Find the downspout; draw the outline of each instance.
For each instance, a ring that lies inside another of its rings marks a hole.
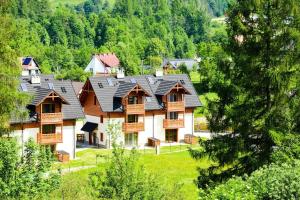
[[[194,134],[194,110],[193,108],[192,115],[192,137]]]
[[[73,134],[74,132],[73,142],[74,146],[73,144],[73,158],[76,159],[76,128],[75,130],[76,122],[76,118],[73,126]]]
[[[154,112],[153,114],[153,138],[155,138],[155,130],[154,127],[155,129],[154,120]]]

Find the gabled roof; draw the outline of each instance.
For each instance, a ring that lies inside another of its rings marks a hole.
[[[164,59],[163,63],[163,67],[167,65],[167,64],[171,65],[173,69],[177,69],[181,65],[185,64],[187,67],[187,69],[192,70],[194,65],[197,65],[198,67],[198,61],[194,59]]]
[[[27,56],[28,57],[23,57],[21,58],[21,62],[22,68],[26,70],[30,70],[32,69],[34,70],[39,69],[39,65],[37,63],[34,59],[35,58],[31,57]],[[36,66],[33,66],[32,63],[34,62]]]
[[[72,80],[72,85],[77,96],[78,95],[79,95],[84,85],[84,83],[83,82],[73,81]]]
[[[175,81],[172,81],[165,80],[161,81],[157,89],[156,90],[155,94],[158,95],[166,95],[174,88],[178,85],[179,86],[184,90],[186,94],[191,94],[188,90],[184,88],[181,84]]]
[[[120,82],[117,91],[115,92],[114,97],[121,97],[119,98],[127,96],[128,94],[136,88],[137,88],[144,92],[146,96],[151,96],[150,94],[137,84],[136,83]]]
[[[67,80],[55,80],[53,75],[40,75],[41,84],[32,84],[30,80],[30,76],[24,76],[20,77],[20,86],[19,90],[32,96],[33,98],[32,105],[35,105],[49,93],[47,92],[53,91],[69,104],[62,104],[62,111],[64,120],[73,119],[84,118],[84,116],[81,105],[74,91],[71,81]],[[21,121],[16,119],[11,119],[11,123],[18,123]],[[22,85],[26,87],[26,91],[22,90]],[[30,122],[34,120],[30,118],[25,122]],[[53,86],[53,89],[49,89],[50,85]]]
[[[128,83],[132,83],[132,79],[150,95],[145,102],[145,110],[158,110],[163,108],[163,106],[155,94],[156,91],[162,81],[172,81],[175,83],[179,83],[191,94],[185,95],[185,104],[186,108],[190,108],[197,107],[202,105],[199,100],[198,96],[189,78],[186,74],[176,74],[172,75],[165,75],[161,77],[156,77],[152,75],[126,76],[122,79],[118,79],[114,77],[110,77],[110,79],[112,84],[110,86],[106,77],[90,77],[88,81],[89,81],[94,91],[103,112],[123,112],[121,104],[115,97],[115,95],[119,87],[119,85],[125,82]]]
[[[68,101],[67,101],[59,94],[52,89],[42,88],[38,88],[35,92],[33,96],[33,101],[32,99],[31,105],[39,106],[38,105],[40,104],[48,97],[52,94],[54,94],[54,95],[59,97],[62,101],[62,103],[67,104],[69,104]]]
[[[105,54],[101,54],[95,55],[97,59],[108,67],[116,67],[120,65],[120,62],[116,55],[113,53],[109,53]]]

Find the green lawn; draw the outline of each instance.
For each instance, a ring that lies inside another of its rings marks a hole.
[[[169,147],[161,147],[161,155],[154,154],[154,150],[140,150],[140,158],[139,162],[149,171],[156,174],[161,182],[170,187],[177,183],[182,185],[182,192],[186,200],[197,199],[198,194],[196,186],[193,182],[198,176],[197,167],[206,168],[211,164],[208,159],[197,161],[191,158],[188,151],[184,151],[188,146],[172,146],[171,151]],[[95,170],[102,170],[104,169],[109,158],[105,157],[106,158],[98,158],[97,167],[95,167],[74,172],[63,175],[62,180],[63,180],[61,188],[50,194],[50,199],[61,199],[64,193],[64,199],[92,199],[89,192],[91,189],[88,184],[88,175]],[[78,159],[70,162],[69,164],[60,164],[63,168],[85,165],[96,165],[96,155],[98,154],[106,156],[110,154],[110,150],[100,149],[89,149],[77,153]],[[200,148],[196,146],[192,148]]]

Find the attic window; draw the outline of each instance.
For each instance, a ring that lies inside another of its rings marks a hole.
[[[135,79],[133,78],[130,79],[131,83],[137,83]]]
[[[65,88],[66,87],[61,87],[61,91],[64,93],[66,93],[67,92]]]
[[[48,83],[48,85],[49,89],[53,90],[54,88],[54,87],[53,83]]]
[[[185,81],[184,80],[180,80],[180,82],[183,86],[185,83]]]
[[[48,77],[47,79],[46,77],[45,81],[49,81]]]
[[[113,86],[113,83],[111,78],[107,78],[107,83],[108,81],[109,86]]]
[[[103,88],[103,87],[102,83],[99,82],[98,84],[99,88]]]
[[[22,91],[28,91],[27,86],[25,83],[21,83],[21,87]]]
[[[153,81],[152,77],[147,77],[148,80],[150,84],[154,84],[154,79]]]
[[[151,97],[146,97],[146,101],[149,102],[151,102],[151,100],[152,102]]]

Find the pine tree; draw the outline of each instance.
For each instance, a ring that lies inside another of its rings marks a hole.
[[[201,171],[198,180],[199,187],[206,187],[211,184],[221,181],[233,175],[240,175],[244,173],[249,173],[268,161],[278,139],[286,134],[295,132],[297,125],[295,121],[295,107],[293,103],[298,96],[294,94],[297,88],[295,83],[299,76],[300,64],[299,56],[300,24],[300,2],[296,0],[239,0],[229,7],[227,24],[229,40],[226,49],[231,59],[223,60],[223,64],[218,66],[218,73],[222,74],[221,78],[218,83],[214,85],[214,90],[219,96],[218,100],[209,104],[211,114],[208,116],[211,130],[215,132],[223,132],[229,129],[231,133],[222,136],[218,135],[211,140],[199,142],[204,146],[204,151],[191,151],[192,157],[199,158],[207,155],[219,165]]]

